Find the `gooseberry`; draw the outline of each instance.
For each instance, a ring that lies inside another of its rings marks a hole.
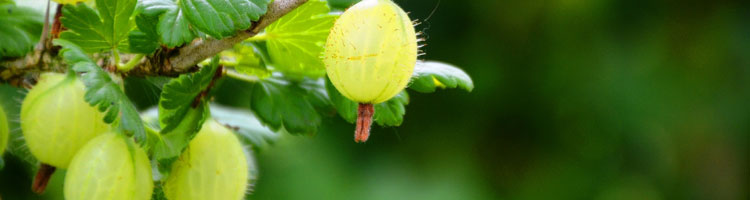
[[[167,199],[176,200],[235,199],[243,199],[248,183],[249,172],[247,156],[240,142],[232,131],[212,119],[208,119],[186,149],[172,165],[172,169],[164,185],[164,192]]]
[[[79,149],[94,137],[109,130],[110,126],[101,120],[104,115],[84,101],[84,84],[73,74],[66,75],[53,73],[46,73],[41,75],[38,82],[29,92],[23,101],[21,111],[21,128],[28,147],[33,155],[41,162],[59,168],[67,168],[70,161]]]
[[[363,0],[346,10],[335,23],[327,39],[324,54],[324,60],[328,77],[339,92],[346,97],[360,104],[359,108],[355,140],[359,142],[365,142],[369,135],[369,128],[374,110],[372,105],[386,101],[393,97],[405,88],[411,77],[416,63],[418,47],[416,34],[411,20],[401,8],[390,0]]]
[[[104,133],[89,141],[75,156],[72,160],[65,176],[64,195],[66,200],[86,200],[93,199],[122,200],[149,200],[153,191],[153,183],[149,161],[146,152],[132,142],[128,142],[126,137],[121,134],[111,133]]]

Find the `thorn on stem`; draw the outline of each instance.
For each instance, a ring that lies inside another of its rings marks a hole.
[[[356,128],[355,133],[355,142],[359,143],[364,142],[368,140],[370,130],[372,123],[372,118],[374,114],[374,109],[373,104],[364,104],[360,103],[358,107],[358,111]]]

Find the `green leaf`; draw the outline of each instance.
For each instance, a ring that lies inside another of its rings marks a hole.
[[[333,85],[326,76],[326,89],[331,102],[334,107],[337,111],[340,116],[346,121],[350,123],[356,123],[358,103],[355,102],[343,96]]]
[[[103,28],[102,32],[108,40],[111,45],[112,45],[113,49],[122,42],[126,41],[128,34],[133,28],[132,24],[130,23],[130,19],[135,8],[137,0],[96,0],[96,7],[102,19],[103,24]]]
[[[130,47],[130,51],[135,53],[150,54],[154,52],[159,46],[158,39],[139,30],[131,32],[128,39]]]
[[[159,123],[161,127],[161,138],[154,147],[154,157],[159,160],[170,160],[180,155],[182,151],[189,143],[189,142],[200,130],[204,121],[207,119],[210,112],[207,103],[207,97],[200,98],[197,102],[195,101],[202,92],[208,88],[218,68],[218,63],[219,59],[216,56],[209,65],[202,67],[200,71],[190,74],[184,74],[164,85],[159,102],[158,113]]]
[[[212,104],[203,112],[207,114],[210,109],[210,117],[221,124],[229,127],[240,139],[245,145],[251,145],[254,150],[260,150],[276,142],[280,136],[278,133],[272,131],[267,127],[261,124],[258,118],[250,112],[240,109]],[[169,163],[171,158],[164,155],[180,153],[179,149],[174,148],[170,149],[165,147],[180,146],[179,141],[187,140],[189,142],[190,139],[184,139],[176,140],[174,136],[170,137],[163,137],[157,134],[156,137],[149,137],[151,146],[160,146],[158,151],[161,157],[166,157],[165,159],[161,159],[160,163]],[[158,108],[153,108],[143,112],[142,117],[145,121],[155,127],[159,127],[158,116]],[[205,116],[197,115],[198,108],[187,113],[186,116],[186,122],[200,120],[209,120]],[[187,136],[185,133],[181,136]],[[176,130],[171,132],[177,133]]]
[[[144,15],[136,15],[135,18],[136,25],[138,29],[138,31],[140,31],[152,37],[156,35],[158,40],[158,35],[157,33],[156,26],[158,22],[158,18],[154,17],[148,17]]]
[[[150,17],[157,17],[163,13],[172,10],[178,9],[177,4],[172,0],[142,0],[138,1],[137,12],[145,16]]]
[[[122,132],[129,136],[134,135],[137,141],[141,142],[146,139],[146,134],[141,120],[135,107],[126,96],[119,85],[111,79],[109,74],[99,67],[92,63],[88,62],[80,62],[73,65],[73,70],[79,73],[84,73],[81,77],[87,89],[85,96],[85,100],[93,106],[98,106],[99,110],[106,113],[104,120],[107,123],[112,123],[118,117],[120,118],[119,125]]]
[[[42,28],[42,21],[43,17],[31,9],[16,6],[12,4],[5,4],[0,6],[0,32],[0,58],[13,57],[19,57],[23,56],[32,50],[34,44],[38,42]]]
[[[224,78],[212,89],[213,93],[213,101],[217,103],[222,105],[235,107],[246,108],[250,109],[250,101],[247,99],[251,99],[253,89],[256,84],[255,82],[251,83],[246,81],[233,78]]]
[[[167,162],[177,158],[181,153],[184,148],[186,148],[190,141],[199,131],[210,113],[207,103],[203,101],[195,108],[189,107],[181,117],[181,119],[175,127],[168,131],[161,130],[161,136],[153,146],[153,157],[161,162]]]
[[[253,21],[257,21],[261,15],[265,14],[270,0],[183,0],[178,4],[185,16],[196,29],[209,35],[215,38],[222,38],[235,35],[237,31],[248,29],[251,25]]]
[[[141,110],[146,109],[153,107],[158,104],[161,92],[161,88],[148,79],[153,77],[143,77],[129,76],[123,79],[124,90],[125,94],[130,98],[131,102],[135,105],[137,109]]]
[[[167,46],[171,48],[177,46],[187,43],[193,40],[196,36],[190,29],[189,24],[183,13],[180,9],[174,9],[167,12],[161,16],[157,28],[157,30],[162,40]]]
[[[427,61],[425,62],[419,61],[415,66],[411,84],[409,88],[422,93],[429,93],[433,92],[438,88],[460,88],[470,92],[474,87],[473,82],[469,75],[462,70],[454,66],[445,63],[432,61]]]
[[[212,63],[206,66],[202,67],[200,71],[190,74],[183,74],[164,85],[159,102],[159,121],[162,128],[162,133],[169,132],[178,126],[185,116],[186,113],[195,106],[195,100],[197,96],[209,86],[218,68],[218,59],[214,58]],[[200,127],[200,123],[196,126]]]
[[[287,74],[317,77],[322,77],[325,73],[325,67],[322,61],[321,57],[326,40],[333,25],[338,15],[329,14],[330,10],[326,2],[319,0],[311,0],[281,18],[267,27],[265,36],[268,37],[267,44],[269,55],[276,69]]]
[[[276,131],[283,127],[290,133],[295,134],[315,134],[321,122],[321,118],[316,109],[319,96],[317,93],[321,90],[310,90],[311,85],[303,86],[305,84],[318,85],[317,88],[323,88],[322,84],[312,83],[312,80],[303,80],[305,83],[297,83],[282,79],[278,77],[274,77],[263,80],[256,84],[253,90],[250,103],[252,109],[259,118],[266,124]]]
[[[333,8],[341,10],[345,10],[346,9],[352,5],[360,1],[361,0],[328,0],[329,5]]]
[[[325,80],[321,79],[313,79],[315,80],[307,79],[303,79],[303,81],[298,82],[299,86],[308,92],[307,100],[317,109],[319,113],[334,115],[333,114],[335,111],[331,104],[325,86]]]
[[[223,66],[229,66],[234,68],[238,72],[247,75],[257,76],[259,78],[266,78],[272,75],[271,73],[266,67],[260,58],[259,52],[256,52],[255,48],[252,44],[248,43],[239,43],[234,46],[231,50],[226,50],[221,52],[222,61],[226,61],[227,64]]]
[[[130,101],[119,85],[110,76],[110,75],[88,58],[81,48],[69,41],[62,39],[56,39],[53,44],[62,46],[61,52],[66,63],[73,66],[72,69],[78,73],[82,73],[81,79],[86,87],[85,100],[91,105],[96,107],[101,111],[106,113],[103,120],[107,123],[112,123],[119,117],[118,129],[128,136],[134,136],[139,143],[144,143],[147,138],[146,132],[141,119],[136,108]]]
[[[130,49],[130,51],[135,53],[150,54],[152,53],[159,47],[158,38],[154,37],[139,30],[136,30],[131,32],[128,38]]]
[[[190,26],[190,24],[186,18],[181,8],[173,0],[145,0],[143,1],[139,1],[138,8],[140,14],[146,18],[155,20],[156,22],[155,28],[157,36],[167,47],[171,48],[182,45],[193,40],[196,36]]]
[[[172,80],[172,78],[160,76],[148,76],[150,77],[146,77],[146,79],[160,90],[162,90],[164,86],[167,83]]]
[[[373,117],[374,121],[379,125],[384,127],[389,126],[400,126],[403,121],[403,117],[405,114],[405,107],[409,102],[409,97],[406,91],[404,90],[389,100],[385,102],[378,104],[374,105],[374,111],[375,113]]]
[[[276,142],[280,135],[274,132],[267,127],[262,125],[262,124],[259,120],[253,113],[242,110],[216,105],[212,105],[210,106],[212,118],[222,124],[232,128],[239,137],[243,143],[251,145],[256,151]]]
[[[374,108],[375,113],[373,118],[378,125],[383,126],[399,126],[402,124],[405,113],[405,107],[409,102],[409,97],[406,91],[404,90],[392,98],[385,102],[375,105]],[[345,97],[331,84],[330,80],[326,79],[326,89],[331,102],[341,117],[346,121],[350,123],[355,123],[357,118],[358,103],[351,100]]]
[[[84,4],[79,4],[75,5],[65,5],[62,10],[63,16],[60,20],[65,27],[70,30],[61,33],[60,38],[73,42],[88,52],[97,52],[101,50],[108,49],[112,47],[108,41],[102,31],[103,27],[103,23],[99,19],[98,14],[91,8]]]
[[[96,0],[98,13],[85,4],[69,5],[64,6],[62,10],[63,16],[60,20],[68,30],[61,33],[60,38],[68,40],[80,46],[86,51],[91,53],[109,49],[118,49],[128,50],[127,36],[131,29],[130,18],[135,8],[136,0]]]
[[[82,48],[75,44],[69,41],[62,39],[57,39],[52,42],[56,45],[64,47],[61,49],[59,54],[62,56],[66,63],[70,64],[74,64],[80,62],[88,62],[93,63],[94,61],[86,54]]]
[[[159,46],[159,36],[155,30],[158,20],[140,15],[135,17],[135,19],[138,30],[131,31],[128,37],[131,52],[146,54],[150,54],[154,52]]]

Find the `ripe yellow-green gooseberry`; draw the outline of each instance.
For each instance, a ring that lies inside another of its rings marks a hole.
[[[100,134],[108,131],[111,127],[102,121],[104,115],[84,101],[84,84],[73,74],[45,73],[40,76],[37,84],[30,90],[22,102],[21,113],[21,128],[27,145],[31,153],[42,163],[32,184],[32,190],[37,193],[43,193],[49,179],[54,172],[56,168],[66,168],[77,151],[91,139]]]
[[[73,74],[46,73],[41,75],[38,82],[29,92],[23,101],[21,111],[21,128],[26,142],[32,154],[41,162],[59,168],[66,168],[77,151],[91,139],[110,130],[110,126],[103,121],[103,114],[84,101],[84,95],[85,91],[83,83]]]
[[[0,157],[3,154],[8,142],[9,134],[10,131],[9,126],[7,119],[7,117],[1,105],[0,106]]]
[[[173,163],[171,172],[167,178],[163,188],[166,198],[172,200],[195,200],[218,199],[234,200],[243,199],[248,183],[249,174],[248,169],[249,165],[247,156],[239,140],[232,131],[212,119],[207,119],[199,132],[180,156],[178,160]]]
[[[154,188],[149,160],[145,152],[133,142],[128,142],[126,137],[121,134],[111,133],[104,133],[89,141],[75,156],[71,162],[65,177],[64,190],[64,197],[68,200],[87,200],[96,199],[119,200],[150,200]]]
[[[331,30],[326,42],[324,54],[324,60],[328,77],[339,92],[346,97],[360,104],[358,113],[357,128],[355,132],[355,141],[362,142],[367,141],[372,116],[374,111],[372,105],[386,101],[395,96],[406,87],[412,75],[416,62],[418,49],[417,38],[412,22],[405,12],[397,5],[390,0],[363,0],[346,10],[338,19]]]

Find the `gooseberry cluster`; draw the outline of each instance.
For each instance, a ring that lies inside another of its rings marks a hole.
[[[58,168],[67,169],[65,177],[64,192],[65,198],[71,200],[104,199],[143,200],[150,199],[154,188],[150,161],[145,151],[131,139],[117,133],[107,124],[102,121],[102,113],[84,101],[84,87],[79,78],[73,73],[68,74],[46,73],[40,76],[39,81],[29,92],[23,102],[21,112],[21,125],[25,140],[31,152],[42,164],[35,180],[33,189],[38,192],[42,192],[50,175]],[[179,159],[172,164],[172,172],[165,181],[164,191],[168,199],[239,199],[243,197],[248,183],[248,160],[241,144],[232,131],[213,120],[208,120]],[[8,133],[4,112],[0,111],[0,147],[4,147]]]
[[[362,0],[342,12],[333,12],[325,0],[274,0],[236,0],[151,0],[147,1],[125,0],[52,0],[60,4],[52,24],[49,37],[43,36],[39,46],[43,59],[38,66],[67,68],[67,73],[35,72],[23,77],[24,84],[35,82],[24,98],[18,116],[25,147],[40,164],[32,186],[33,192],[42,193],[56,169],[65,169],[64,198],[70,200],[107,199],[142,200],[154,198],[176,200],[243,199],[255,175],[251,154],[242,143],[255,145],[284,132],[295,134],[314,133],[321,124],[320,113],[330,113],[332,107],[351,124],[356,119],[355,142],[367,142],[373,122],[386,126],[399,126],[403,120],[404,106],[408,103],[407,86],[419,92],[432,92],[437,88],[460,87],[470,91],[473,87],[471,80],[462,70],[443,64],[424,67],[428,62],[418,62],[420,39],[408,14],[391,0]],[[251,83],[253,87],[235,87],[250,90],[250,108],[253,112],[246,115],[251,121],[225,126],[214,119],[226,122],[210,103],[213,97],[219,97],[224,76]],[[132,75],[157,76],[154,80],[146,79],[158,92],[157,120],[145,120],[132,98],[123,79]],[[0,106],[0,156],[9,142],[10,130],[6,114]],[[275,19],[277,24],[268,26],[264,33],[259,31]],[[305,54],[303,59],[292,59],[296,53]],[[323,67],[330,83],[322,76]]]

